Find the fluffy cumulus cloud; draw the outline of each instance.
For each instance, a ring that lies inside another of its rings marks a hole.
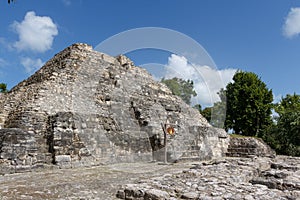
[[[188,80],[193,80],[195,89],[197,96],[192,98],[192,104],[201,104],[203,107],[212,106],[214,102],[221,101],[217,93],[221,90],[219,89],[226,87],[227,84],[232,81],[232,78],[236,71],[236,69],[226,69],[220,70],[214,69],[208,66],[201,66],[190,63],[188,61],[185,57],[172,54],[169,58],[168,63],[165,68],[166,68],[166,74],[165,76],[167,79],[175,77],[181,78],[185,80],[190,79]]]
[[[41,59],[34,59],[27,57],[23,57],[25,58],[21,58],[21,64],[24,66],[26,73],[31,74],[40,68],[44,64]]]
[[[299,7],[297,8],[291,8],[291,9],[287,17],[286,18],[285,23],[283,27],[283,33],[286,37],[290,38],[295,36],[299,34],[300,34],[300,9]]]
[[[51,49],[54,38],[58,33],[57,25],[53,22],[51,18],[46,16],[38,16],[32,11],[26,13],[24,20],[21,22],[14,22],[12,25],[13,29],[17,32],[19,36],[19,41],[15,42],[14,47],[20,51],[25,50],[30,50],[36,52],[44,52]]]

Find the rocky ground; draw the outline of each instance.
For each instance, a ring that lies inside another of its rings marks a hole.
[[[252,158],[254,159],[244,158],[240,159],[234,158],[230,158],[201,163],[179,173],[173,174],[166,174],[148,179],[141,180],[136,184],[125,185],[118,193],[118,197],[125,199],[208,199],[225,199],[236,200],[245,199],[249,200],[256,199],[300,199],[300,159],[285,157],[278,157],[274,160],[263,158]]]
[[[300,158],[278,156],[274,159],[268,158],[224,158],[219,160],[215,160],[202,162],[193,162],[177,163],[169,165],[164,165],[157,163],[142,163],[118,164],[88,168],[64,169],[44,170],[40,172],[30,172],[26,173],[5,175],[0,177],[0,199],[93,199],[200,199],[225,199],[236,200],[245,199],[249,200],[254,199],[287,199],[292,200],[300,199]]]

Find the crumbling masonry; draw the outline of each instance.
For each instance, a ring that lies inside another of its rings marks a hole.
[[[222,156],[226,153],[229,140],[224,130],[214,128],[194,109],[172,94],[166,86],[154,80],[147,71],[139,67],[134,66],[133,62],[124,56],[112,57],[93,50],[91,46],[84,44],[74,44],[56,55],[31,77],[15,86],[8,94],[1,94],[0,99],[0,168],[3,173],[18,171],[31,170],[48,166],[58,166],[63,168],[81,166],[89,166],[117,162],[127,162],[159,160],[163,160],[163,135],[160,123],[168,122],[178,124],[175,136],[168,138],[168,161],[174,161],[182,159],[192,159],[203,160]]]

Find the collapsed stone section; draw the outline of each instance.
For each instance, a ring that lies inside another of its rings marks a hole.
[[[123,162],[163,160],[163,134],[161,124],[166,122],[176,124],[176,135],[168,138],[168,160],[173,161],[184,159],[209,159],[215,157],[220,157],[225,154],[228,141],[227,135],[224,130],[212,128],[199,112],[183,102],[179,97],[172,95],[171,91],[163,84],[156,82],[146,70],[135,66],[127,57],[121,55],[115,58],[99,52],[93,51],[91,47],[85,44],[74,44],[53,57],[42,68],[29,78],[16,86],[7,94],[0,96],[0,125],[5,130],[18,129],[29,135],[34,134],[34,145],[39,153],[44,159],[44,164],[52,163],[61,167],[88,166],[116,162]],[[0,152],[0,160],[6,160],[13,159],[8,157]]]

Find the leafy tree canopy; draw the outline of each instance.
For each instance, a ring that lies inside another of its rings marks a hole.
[[[283,99],[275,106],[275,110],[280,116],[286,113],[289,113],[295,111],[299,111],[300,109],[300,96],[296,94],[290,95],[291,94],[287,94],[285,98],[281,98]]]
[[[220,102],[215,102],[213,106],[211,107],[207,107],[203,109],[202,110],[202,106],[199,104],[194,105],[194,109],[195,107],[200,112],[202,116],[206,118],[207,120],[212,126],[220,128],[224,128],[224,123],[226,115],[226,94],[224,89],[222,88],[218,94],[221,100]]]
[[[164,78],[160,81],[163,83],[170,89],[173,94],[178,96],[189,105],[191,104],[191,98],[192,96],[196,96],[197,94],[194,89],[194,84],[192,80],[185,80],[178,78],[174,77],[176,78],[168,79],[164,79]]]
[[[248,136],[260,136],[263,132],[266,127],[271,124],[271,112],[273,97],[272,91],[267,88],[265,83],[254,73],[250,72],[237,71],[233,78],[234,83],[229,83],[226,87],[225,91],[227,100],[227,108],[225,124],[225,129],[233,129],[236,134],[240,134]]]
[[[208,122],[211,122],[211,115],[212,107],[206,107],[206,108],[200,111],[201,115],[206,118]]]
[[[0,93],[6,93],[7,91],[7,85],[3,83],[0,83]]]
[[[278,114],[278,117],[276,119],[276,123],[270,126],[264,138],[265,141],[280,154],[284,154],[294,156],[300,156],[300,95],[288,95],[279,102],[279,103],[275,105],[275,110]]]
[[[197,104],[192,107],[196,109],[200,112],[202,111],[202,106],[199,104]]]

